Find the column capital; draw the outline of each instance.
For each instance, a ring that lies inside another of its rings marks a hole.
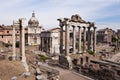
[[[73,25],[71,26],[74,28],[77,26]]]
[[[83,26],[84,29],[87,29],[85,28],[87,27]]]
[[[92,27],[87,27],[89,29]]]
[[[63,22],[60,22],[59,25],[61,28],[64,26]]]
[[[95,29],[98,27],[93,27]]]
[[[76,26],[79,28],[81,28],[81,26]]]
[[[71,24],[67,21],[64,23],[65,26],[70,27]]]
[[[95,23],[93,22],[91,22],[90,25],[90,27],[95,27]]]

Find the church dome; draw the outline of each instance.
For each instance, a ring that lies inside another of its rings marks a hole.
[[[39,22],[37,18],[35,17],[35,13],[33,11],[32,16],[28,22],[28,25],[31,26],[39,26]]]

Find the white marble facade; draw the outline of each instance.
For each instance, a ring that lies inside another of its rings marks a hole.
[[[41,48],[40,46],[41,51],[43,51],[49,53],[51,54],[49,55],[59,54],[60,53],[59,48],[60,44],[59,43],[59,31],[55,31],[55,33],[53,29],[52,32],[50,29],[49,31],[45,31],[41,33],[40,38],[41,36]]]
[[[40,36],[41,31],[43,30],[42,26],[39,26],[39,22],[35,16],[35,13],[33,11],[32,16],[28,22],[28,45],[40,45],[40,41],[41,43],[40,39],[41,41],[39,34]]]

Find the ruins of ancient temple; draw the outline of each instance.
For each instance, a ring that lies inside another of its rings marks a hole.
[[[72,19],[66,18],[62,18],[58,19],[60,28],[61,28],[60,37],[60,53],[61,55],[59,59],[60,63],[62,64],[67,61],[64,60],[67,60],[68,64],[71,64],[71,65],[68,66],[72,66],[72,62],[70,55],[76,54],[80,53],[78,54],[82,53],[83,55],[87,53],[89,52],[87,51],[93,51],[95,54],[96,50],[96,28],[94,23],[92,22],[88,22],[84,20],[77,14],[76,15],[72,15],[71,18]],[[73,38],[72,47],[73,49],[72,54],[70,54],[70,48],[69,41],[70,39],[69,30],[71,26],[73,29]],[[79,36],[78,40],[79,38],[78,43],[78,51],[76,48],[76,39],[75,34],[76,36],[75,31],[77,28],[78,30],[78,36]],[[63,50],[63,30],[65,26],[65,53]],[[82,35],[81,37],[82,33],[82,29],[83,31],[83,43],[82,40]],[[91,31],[91,28],[93,28],[93,31]],[[66,66],[66,63],[65,64]]]

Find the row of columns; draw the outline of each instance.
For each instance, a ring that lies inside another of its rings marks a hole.
[[[84,27],[86,26],[80,27],[82,26],[77,26],[78,27],[78,35],[79,39],[78,42],[79,44],[78,49],[78,53],[82,53],[82,49],[81,51],[82,47],[81,49],[82,41],[81,43],[82,38],[81,40],[82,32],[82,27],[83,29],[83,53],[85,53],[87,49],[86,48],[86,28],[88,28],[88,37],[87,35],[88,40],[87,47],[88,45],[88,50],[91,50],[91,46],[93,45],[93,51],[96,52],[96,27],[93,27],[94,31],[93,29],[93,44],[91,43],[92,37],[91,31],[90,30],[91,26],[89,27]],[[63,25],[61,25],[62,24],[64,23],[60,22],[60,28],[61,26],[60,39],[60,53],[63,53],[63,28],[65,25],[65,54],[66,56],[69,55],[69,29],[70,25],[69,24]],[[76,26],[74,25],[72,25],[73,29],[73,54],[76,54],[76,45],[75,47],[76,43],[76,37],[74,36],[76,36],[75,32],[75,28]]]

